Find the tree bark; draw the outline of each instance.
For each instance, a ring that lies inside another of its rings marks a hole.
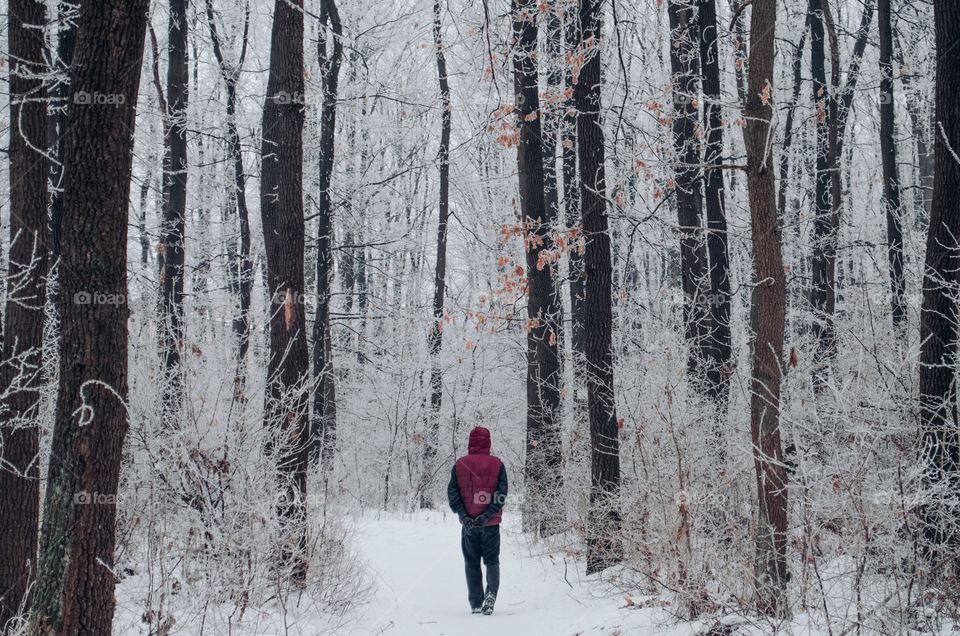
[[[890,282],[892,319],[895,330],[900,330],[906,319],[902,216],[900,181],[897,159],[893,70],[893,41],[890,0],[879,0],[878,11],[880,42],[880,136],[883,182],[883,206],[886,218],[888,246],[888,259]]]
[[[441,130],[438,154],[439,172],[439,190],[437,240],[437,250],[434,281],[433,318],[427,342],[430,364],[430,397],[423,457],[422,475],[419,491],[421,508],[433,508],[432,485],[436,471],[435,462],[439,440],[440,413],[442,402],[442,374],[439,357],[442,347],[446,262],[447,229],[449,213],[449,155],[452,120],[452,110],[446,62],[443,49],[441,11],[440,0],[433,0],[433,33],[441,106]]]
[[[756,286],[754,292],[757,314],[751,393],[751,434],[758,491],[757,547],[755,581],[757,606],[762,613],[784,617],[788,611],[786,593],[787,474],[784,466],[779,423],[782,351],[784,342],[785,284],[777,211],[773,156],[768,140],[773,114],[774,49],[776,18],[776,0],[753,0],[750,33],[747,98],[744,107],[744,141],[747,154],[747,180],[752,230],[752,243]]]
[[[29,605],[28,591],[36,573],[37,535],[39,508],[39,402],[43,371],[42,351],[47,268],[47,187],[48,163],[44,153],[47,132],[46,91],[41,77],[45,69],[42,25],[45,21],[45,4],[38,0],[10,0],[8,15],[10,78],[10,139],[9,143],[10,241],[0,386],[3,397],[0,413],[0,590],[0,632],[4,632],[11,619]]]
[[[730,319],[731,303],[731,288],[723,170],[715,167],[723,164],[723,129],[717,20],[715,0],[701,0],[699,16],[700,38],[699,42],[704,102],[703,122],[706,133],[706,143],[704,161],[707,166],[705,176],[707,239],[707,255],[709,259],[709,282],[710,334],[707,340],[707,352],[710,363],[707,369],[707,377],[710,395],[718,409],[717,435],[722,440],[722,422],[726,415],[730,389],[729,379],[732,373],[732,353]],[[717,446],[722,449],[722,443]]]
[[[564,508],[556,504],[562,488],[562,454],[560,432],[560,400],[561,372],[558,341],[560,330],[560,299],[555,285],[552,228],[555,210],[545,198],[545,178],[537,64],[535,57],[538,35],[534,7],[531,0],[514,0],[512,5],[513,25],[513,51],[512,60],[519,141],[517,149],[517,169],[526,263],[527,292],[527,370],[526,379],[527,413],[525,471],[526,498],[523,509],[524,530],[550,534],[562,529]]]
[[[619,496],[620,480],[619,433],[615,404],[612,341],[612,259],[606,207],[604,135],[602,125],[600,38],[602,34],[602,2],[598,0],[579,0],[578,46],[585,57],[574,89],[577,114],[577,147],[580,170],[580,194],[583,231],[586,242],[583,262],[585,282],[583,326],[591,449],[591,483],[587,535],[588,548],[587,573],[595,573],[618,562],[623,558],[620,538],[621,518]]]
[[[56,58],[51,69],[60,76],[48,93],[53,106],[50,110],[50,151],[51,155],[50,168],[51,195],[50,204],[50,265],[54,265],[59,257],[60,249],[60,229],[62,224],[63,210],[62,204],[63,154],[68,108],[66,100],[69,89],[69,69],[72,62],[76,38],[76,30],[74,22],[76,14],[76,6],[60,0],[57,4],[57,35]]]
[[[336,444],[336,406],[329,310],[332,269],[333,212],[330,190],[334,161],[336,118],[336,105],[339,75],[342,58],[342,30],[338,11],[334,0],[324,0],[321,10],[321,33],[325,33],[329,20],[332,43],[331,52],[328,59],[326,35],[321,36],[318,45],[318,58],[323,75],[323,100],[321,116],[318,213],[316,259],[316,298],[317,306],[312,335],[313,342],[312,357],[314,381],[313,407],[311,423],[311,446],[315,461],[319,461],[326,471],[330,469]]]
[[[934,189],[926,251],[921,310],[921,361],[919,381],[921,419],[920,458],[925,469],[922,482],[926,490],[923,508],[925,535],[929,550],[935,554],[945,550],[953,550],[960,539],[957,530],[960,512],[953,500],[960,485],[960,437],[957,426],[956,358],[958,351],[958,314],[955,297],[960,278],[960,248],[956,231],[960,224],[960,161],[956,158],[960,145],[960,56],[950,54],[960,37],[960,5],[952,0],[934,0],[936,50],[934,173]]]
[[[703,390],[708,364],[708,310],[705,297],[708,283],[708,266],[703,231],[703,182],[700,177],[700,145],[695,137],[698,117],[697,100],[699,92],[697,35],[693,0],[668,0],[668,14],[670,26],[670,58],[673,106],[672,137],[674,152],[675,195],[680,236],[681,284],[684,298],[683,313],[684,333],[688,348],[687,371],[696,386]]]
[[[148,6],[147,0],[105,0],[80,4],[64,151],[63,212],[60,291],[59,385],[41,535],[38,577],[32,601],[31,634],[105,634],[111,631],[115,601],[113,565],[117,489],[123,444],[127,428],[127,350],[126,257],[129,195],[136,110]]]
[[[305,549],[306,545],[305,506],[309,432],[307,399],[309,379],[309,364],[306,335],[304,268],[304,216],[302,183],[304,106],[303,13],[302,0],[277,0],[274,10],[271,43],[270,66],[263,117],[261,213],[265,243],[268,285],[270,297],[270,349],[264,420],[276,443],[274,448],[281,491],[277,513],[284,528],[281,559],[293,581],[301,582],[306,573]]]
[[[187,18],[188,0],[171,0],[169,8],[168,35],[168,61],[166,82],[167,106],[164,127],[164,142],[165,150],[162,182],[163,204],[161,235],[161,248],[158,260],[161,290],[160,301],[161,309],[160,316],[161,350],[163,357],[164,380],[162,417],[166,425],[175,428],[179,426],[183,403],[183,384],[180,363],[184,342],[183,322],[186,194],[188,176],[186,126],[189,86],[187,40]]]

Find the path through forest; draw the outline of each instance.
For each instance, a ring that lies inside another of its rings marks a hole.
[[[449,636],[615,634],[691,634],[691,625],[675,625],[666,612],[660,608],[626,609],[625,598],[600,581],[583,578],[582,563],[568,557],[565,564],[562,552],[548,553],[543,546],[531,544],[520,532],[516,519],[507,518],[501,530],[501,587],[495,613],[491,616],[472,615],[468,607],[459,539],[459,523],[453,514],[423,512],[406,516],[366,514],[360,521],[355,544],[377,584],[373,602],[363,608],[358,623],[345,627],[346,633]]]

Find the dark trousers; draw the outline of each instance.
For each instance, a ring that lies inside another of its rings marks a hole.
[[[461,543],[465,566],[469,603],[472,608],[477,608],[481,606],[485,595],[481,567],[481,557],[486,568],[487,582],[486,593],[491,593],[496,596],[499,586],[499,564],[500,542],[499,525],[478,527],[463,526],[461,532]]]

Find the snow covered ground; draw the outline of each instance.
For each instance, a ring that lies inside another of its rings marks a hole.
[[[356,543],[376,583],[374,601],[362,607],[354,621],[339,628],[342,633],[361,635],[388,634],[400,636],[451,636],[615,634],[629,635],[694,633],[690,625],[678,626],[661,608],[626,609],[626,600],[601,582],[584,579],[581,564],[561,553],[547,555],[521,535],[514,519],[507,518],[501,529],[501,585],[494,615],[471,615],[467,600],[462,558],[459,543],[459,523],[454,515],[436,512],[407,515],[366,514],[359,521]]]

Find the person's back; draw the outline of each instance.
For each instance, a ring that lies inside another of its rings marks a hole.
[[[448,498],[451,509],[458,514],[462,525],[461,539],[468,589],[468,599],[473,612],[492,613],[499,586],[499,553],[500,545],[499,526],[507,493],[507,475],[503,462],[497,457],[490,454],[490,432],[486,428],[476,427],[470,432],[468,454],[458,459],[451,471],[451,478],[448,487]],[[481,557],[486,568],[487,586],[484,593],[482,574],[480,567]]]

